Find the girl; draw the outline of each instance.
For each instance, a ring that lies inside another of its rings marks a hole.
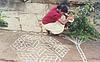
[[[72,20],[73,18],[74,17],[70,17],[67,13],[68,13],[68,6],[66,4],[63,4],[59,5],[55,7],[54,7],[44,16],[42,20],[43,28],[46,29],[47,33],[48,31],[48,35],[51,31],[52,34],[59,34],[63,32],[65,24],[69,21],[67,20]],[[61,18],[63,15],[65,18],[63,21]],[[66,14],[67,14],[67,15],[66,16]]]

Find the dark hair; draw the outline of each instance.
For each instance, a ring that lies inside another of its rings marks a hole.
[[[57,9],[62,11],[60,12],[64,12],[67,13],[68,11],[68,6],[65,4],[61,4],[57,6]]]

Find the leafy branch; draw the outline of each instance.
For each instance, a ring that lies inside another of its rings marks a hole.
[[[72,38],[77,38],[84,41],[85,40],[95,40],[100,39],[100,33],[96,31],[95,27],[90,23],[92,21],[89,22],[88,16],[90,16],[92,11],[94,11],[93,4],[90,2],[85,2],[87,3],[83,6],[79,7],[75,10],[75,13],[74,22],[68,24],[68,26],[69,32],[66,32],[66,35],[70,36]]]

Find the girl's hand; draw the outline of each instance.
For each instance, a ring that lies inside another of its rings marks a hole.
[[[74,21],[74,17],[70,16],[67,18],[68,23],[69,22],[73,22]]]

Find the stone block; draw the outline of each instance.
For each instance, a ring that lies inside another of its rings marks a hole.
[[[29,31],[40,32],[41,30],[39,26],[38,21],[34,15],[32,14],[21,14],[20,17],[20,22],[22,26],[22,30],[27,31]]]
[[[18,20],[15,18],[6,18],[5,21],[8,22],[8,27],[7,27],[3,29],[15,30],[20,30],[20,25],[18,24],[20,24]]]

